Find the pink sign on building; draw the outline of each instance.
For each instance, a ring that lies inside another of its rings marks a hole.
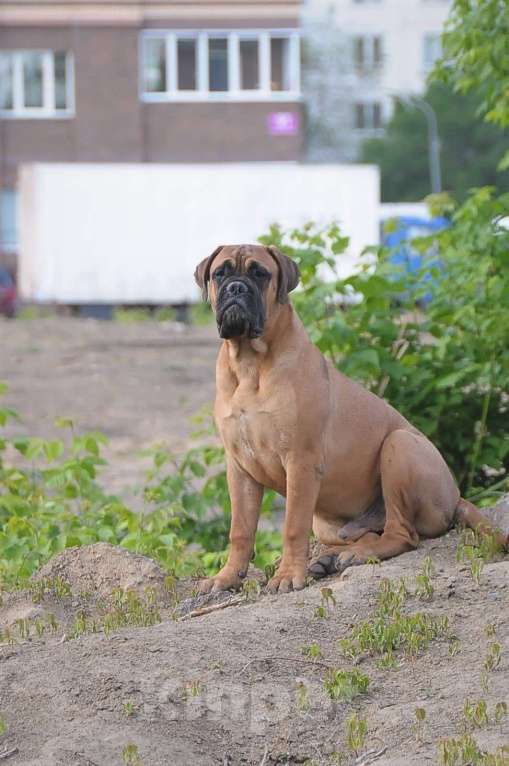
[[[296,112],[271,112],[267,118],[267,131],[269,135],[277,136],[287,135],[297,135],[299,131],[299,114]]]

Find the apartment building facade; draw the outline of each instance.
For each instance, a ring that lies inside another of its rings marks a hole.
[[[122,0],[56,0],[4,0],[0,7],[0,246],[5,253],[16,248],[15,219],[17,174],[20,163],[33,161],[128,162],[291,161],[301,158],[299,0],[177,0],[173,2]]]
[[[427,77],[435,62],[441,55],[441,35],[453,0],[304,0],[303,33],[308,49],[303,87],[309,111],[310,130],[308,157],[320,160],[352,161],[356,159],[363,140],[383,134],[383,127],[390,118],[396,98],[422,94],[425,90]]]

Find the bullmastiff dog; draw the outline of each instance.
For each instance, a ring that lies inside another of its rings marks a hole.
[[[199,264],[194,275],[205,299],[210,298],[222,343],[217,360],[215,418],[225,450],[227,477],[232,509],[229,557],[217,575],[202,582],[201,593],[240,588],[252,557],[262,497],[266,486],[286,497],[282,559],[267,587],[270,592],[285,592],[304,588],[308,572],[308,551],[311,529],[321,545],[309,568],[315,578],[342,571],[349,565],[365,563],[371,557],[386,559],[416,548],[420,538],[444,535],[457,520],[467,526],[489,529],[490,525],[473,505],[461,499],[458,487],[441,454],[428,439],[388,403],[339,372],[311,342],[288,297],[299,281],[298,265],[272,245],[221,246]]]

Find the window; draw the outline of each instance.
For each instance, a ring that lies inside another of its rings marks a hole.
[[[196,42],[194,39],[179,39],[177,42],[177,54],[178,90],[185,91],[195,91],[197,87]]]
[[[271,79],[270,86],[272,91],[286,91],[290,90],[289,75],[289,40],[286,38],[280,38],[272,37],[270,49],[271,55]]]
[[[442,48],[441,37],[439,33],[429,33],[424,36],[423,45],[423,64],[424,72],[426,73],[430,72],[436,62],[442,55]]]
[[[44,117],[48,118],[72,116],[74,106],[73,99],[73,62],[71,53],[57,51],[37,51],[0,51],[0,113],[3,117],[30,118]]]
[[[240,76],[240,90],[258,90],[260,86],[259,71],[259,40],[240,39],[240,63],[241,67]]]
[[[355,128],[361,130],[369,130],[380,129],[383,127],[381,103],[377,102],[355,103]]]
[[[356,70],[361,74],[373,73],[381,68],[383,63],[383,54],[382,37],[378,35],[366,35],[355,37],[353,41],[354,47],[354,62]]]
[[[141,40],[141,96],[145,101],[198,100],[270,100],[300,98],[300,59],[299,38],[297,30],[229,30],[187,31],[143,32]]]
[[[17,192],[11,189],[0,189],[0,249],[4,252],[14,252],[18,246],[17,225]]]
[[[144,74],[144,86],[146,91],[151,92],[158,92],[166,89],[166,57],[164,40],[152,39],[145,40],[144,61],[145,61]]]
[[[228,57],[227,38],[219,39],[211,38],[208,42],[208,55],[209,77],[209,90],[213,92],[224,92],[228,91]]]

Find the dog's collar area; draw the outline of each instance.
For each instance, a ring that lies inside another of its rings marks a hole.
[[[255,352],[262,354],[267,353],[268,349],[268,345],[266,341],[259,337],[260,338],[251,338],[251,346]]]

